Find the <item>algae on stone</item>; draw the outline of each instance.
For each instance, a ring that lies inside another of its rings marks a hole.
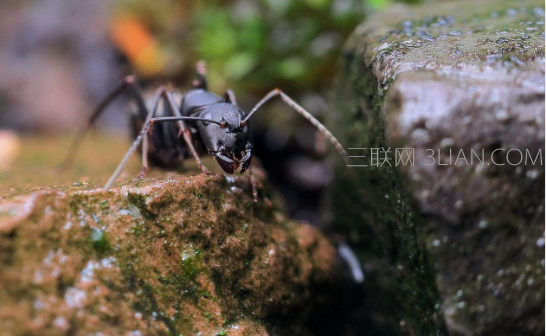
[[[155,178],[134,182],[124,182],[108,192],[87,183],[55,188],[48,187],[27,191],[5,192],[0,204],[0,335],[125,335],[309,335],[306,315],[313,304],[323,300],[328,303],[327,292],[318,292],[317,287],[326,288],[333,284],[337,259],[335,250],[317,230],[305,224],[290,221],[265,198],[272,197],[267,189],[261,189],[260,202],[253,204],[247,176],[228,180],[223,176],[185,176],[154,171]]]
[[[499,148],[528,150],[534,160],[544,149],[544,5],[537,1],[459,1],[415,6],[397,5],[385,13],[377,14],[362,24],[348,42],[344,51],[336,94],[337,113],[333,122],[347,147],[369,150],[351,150],[350,155],[368,155],[367,159],[353,158],[355,164],[369,164],[370,148],[391,149],[391,165],[354,168],[339,167],[332,193],[332,206],[338,231],[348,234],[358,251],[366,272],[364,309],[369,320],[364,324],[378,334],[430,334],[443,333],[468,335],[544,333],[544,289],[544,165],[511,166],[504,160],[505,166],[492,165],[491,152]],[[484,149],[486,160],[483,165],[429,165],[427,149],[442,150],[443,164],[450,162],[444,151],[452,150],[455,156],[461,151],[470,159],[471,150]],[[395,148],[414,148],[414,165],[396,165]]]

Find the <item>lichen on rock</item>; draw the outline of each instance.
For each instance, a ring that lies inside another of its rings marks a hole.
[[[91,188],[43,189],[5,197],[0,204],[0,335],[87,335],[100,333],[106,335],[249,335],[304,334],[308,333],[302,309],[321,296],[314,291],[319,286],[327,286],[335,275],[336,252],[324,237],[312,227],[286,219],[281,211],[262,199],[256,205],[252,202],[247,179],[242,177],[228,181],[222,176],[212,177],[200,175],[191,177],[182,176],[125,183],[109,191]]]

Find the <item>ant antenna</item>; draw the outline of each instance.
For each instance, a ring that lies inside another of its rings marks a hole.
[[[342,157],[346,163],[346,164],[350,164],[350,160],[348,155],[340,143],[329,130],[306,110],[287,95],[280,90],[281,89],[276,88],[270,92],[260,100],[241,123],[244,126],[256,111],[261,107],[268,101],[274,97],[279,96],[285,103],[291,107],[305,118],[323,134],[333,145]]]

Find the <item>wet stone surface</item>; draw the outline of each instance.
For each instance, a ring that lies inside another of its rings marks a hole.
[[[331,301],[320,293],[327,293],[335,277],[336,251],[318,231],[308,225],[289,221],[272,202],[264,199],[271,196],[269,189],[260,188],[261,196],[259,204],[253,204],[247,177],[236,177],[229,181],[223,176],[186,176],[178,174],[155,172],[156,178],[134,182],[124,182],[107,192],[85,182],[57,188],[36,188],[32,190],[4,189],[0,203],[0,335],[309,335],[307,318],[314,313],[310,307],[318,307]],[[9,186],[9,178],[4,176],[4,184]]]
[[[354,164],[370,164],[370,148],[391,148],[392,168],[388,165],[338,169],[339,183],[333,187],[333,208],[340,231],[349,235],[365,265],[367,297],[364,309],[369,315],[366,325],[390,334],[448,333],[452,335],[493,335],[544,334],[544,7],[541,1],[476,1],[447,3],[415,7],[397,6],[364,22],[346,45],[336,98],[338,113],[335,117],[338,131],[347,135],[343,142],[352,148],[369,148],[349,155],[367,155],[365,159],[353,158]],[[397,163],[395,148],[414,148],[414,165]],[[354,185],[354,178],[360,182],[360,188],[347,193],[349,183]]]

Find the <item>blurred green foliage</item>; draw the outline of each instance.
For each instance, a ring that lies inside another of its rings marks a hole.
[[[259,95],[277,86],[289,92],[313,91],[320,92],[331,85],[337,58],[345,39],[364,18],[366,12],[386,6],[390,0],[264,0],[260,1],[240,0],[221,1],[217,0],[204,0],[196,2],[160,0],[152,3],[141,0],[122,0],[122,9],[136,14],[158,39],[162,48],[170,55],[169,66],[164,69],[163,78],[191,78],[194,63],[200,59],[206,60],[209,66],[209,81],[212,90],[220,92],[229,87],[241,92]]]
[[[210,0],[201,2],[196,8],[192,23],[194,30],[193,42],[197,48],[197,55],[209,61],[212,81],[225,86],[224,80],[244,91],[265,91],[277,86],[289,91],[297,88],[320,89],[330,85],[337,55],[345,38],[364,17],[364,3],[356,0],[307,0],[303,1],[283,0],[268,0],[259,2],[243,1],[233,1],[227,5],[223,2]]]

